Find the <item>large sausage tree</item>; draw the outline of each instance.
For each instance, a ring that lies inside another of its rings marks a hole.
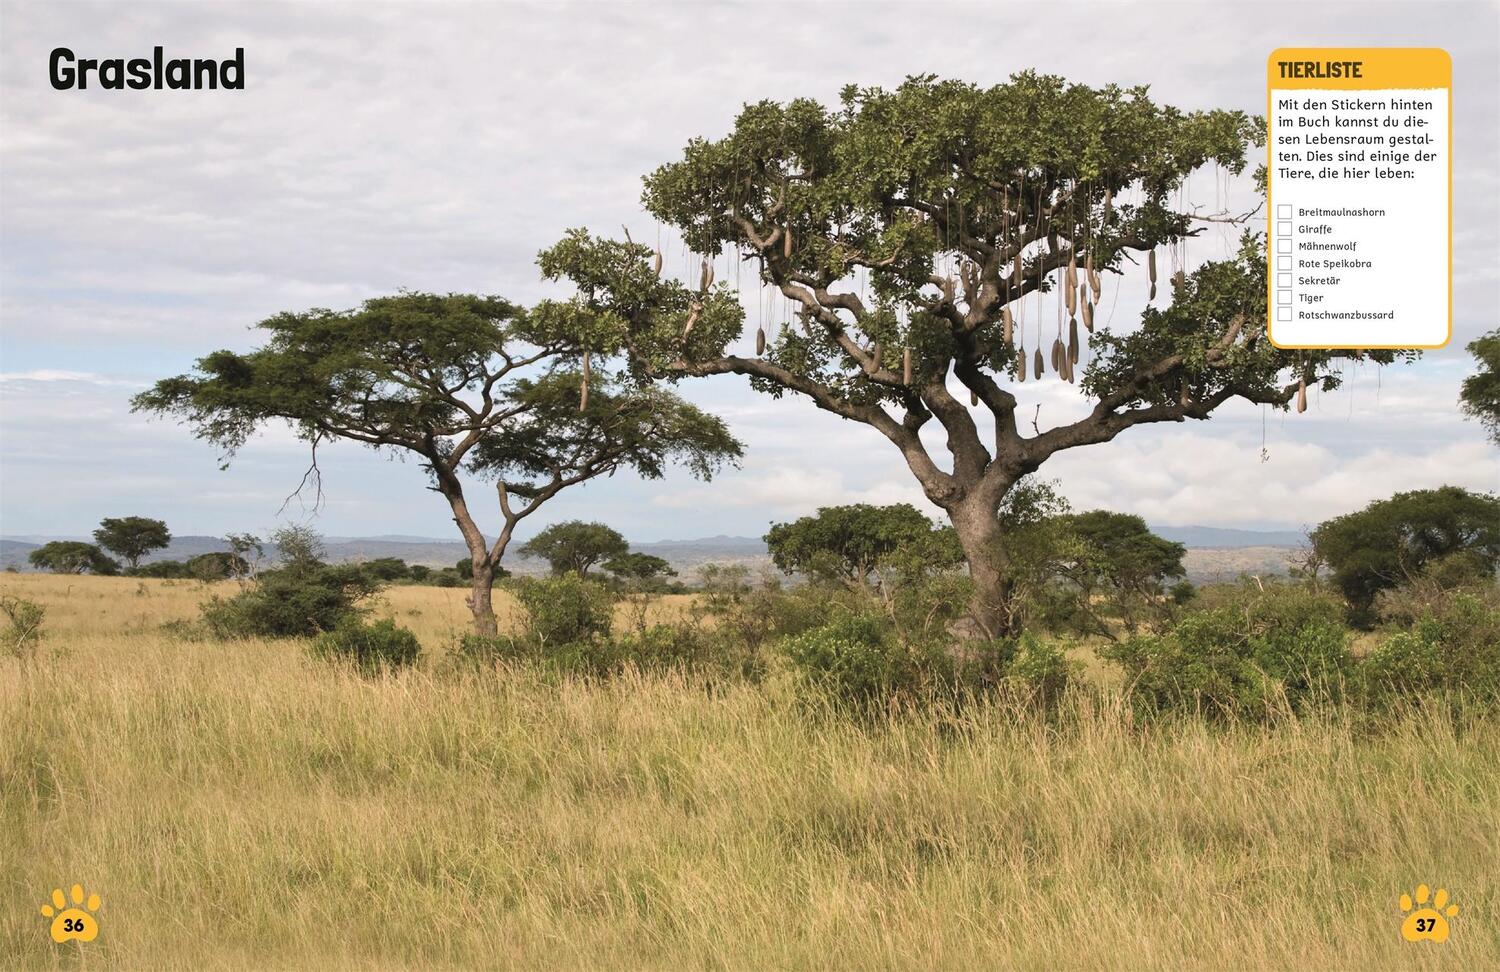
[[[1005,539],[997,511],[1014,484],[1063,450],[1102,443],[1137,425],[1202,419],[1235,397],[1284,409],[1314,386],[1336,387],[1342,356],[1390,361],[1391,353],[1280,351],[1266,339],[1266,269],[1262,242],[1246,233],[1238,255],[1187,272],[1182,244],[1224,213],[1198,213],[1181,203],[1183,181],[1197,169],[1242,173],[1248,149],[1262,140],[1263,123],[1238,111],[1183,111],[1154,103],[1144,88],[1091,87],[1024,72],[993,88],[914,77],[894,90],[848,88],[834,110],[807,99],[746,106],[723,139],[690,141],[682,157],[645,178],[644,206],[704,258],[703,272],[684,283],[660,277],[662,255],[649,247],[572,232],[540,257],[544,274],[576,283],[572,306],[591,317],[596,352],[625,354],[636,377],[651,380],[734,373],[774,396],[790,393],[880,434],[895,447],[931,502],[947,512],[963,546],[974,586],[970,632],[993,637],[1010,633]],[[758,333],[755,355],[729,352],[746,324],[740,298],[726,282],[713,287],[713,268],[725,253],[739,256],[755,289],[783,297],[791,319],[775,334]],[[1105,288],[1133,271],[1151,277],[1151,301],[1128,328],[1113,332],[1095,309]],[[1092,402],[1086,416],[1044,427],[1021,382],[1073,381]],[[1157,253],[1168,261],[1156,294]]]
[[[417,458],[431,477],[431,488],[444,497],[470,554],[473,584],[469,598],[476,634],[496,634],[491,586],[517,525],[564,489],[627,468],[647,478],[660,478],[674,461],[705,480],[723,463],[737,459],[742,449],[721,421],[662,389],[620,383],[583,360],[576,339],[589,330],[556,305],[531,312],[496,297],[407,293],[367,301],[355,310],[279,314],[258,325],[271,336],[262,347],[244,354],[221,350],[201,359],[193,373],[162,380],[132,401],[135,409],[179,418],[230,456],[266,423],[285,419],[312,448],[314,474],[318,444],[343,439]],[[501,525],[492,542],[480,530],[463,487],[466,476],[495,482]]]

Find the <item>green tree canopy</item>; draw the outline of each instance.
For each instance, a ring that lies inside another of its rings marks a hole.
[[[865,587],[880,561],[901,548],[912,548],[931,541],[936,529],[930,520],[909,503],[884,506],[858,504],[820,508],[815,515],[800,518],[792,522],[774,524],[764,538],[776,567],[787,573],[800,572],[814,577],[833,578]]]
[[[57,573],[79,574],[88,572],[104,575],[113,575],[119,572],[118,565],[112,560],[96,545],[80,541],[49,541],[27,554],[29,563],[37,568]]]
[[[1500,329],[1495,329],[1468,344],[1467,349],[1475,358],[1479,366],[1479,372],[1465,379],[1462,385],[1460,398],[1461,408],[1470,416],[1478,419],[1486,430],[1492,442],[1500,446]]]
[[[378,580],[389,581],[400,579],[405,579],[411,576],[410,568],[403,559],[395,557],[380,557],[365,561],[360,565],[368,574]]]
[[[149,552],[167,547],[171,540],[171,534],[165,522],[140,516],[130,516],[121,518],[104,518],[93,534],[93,538],[98,545],[123,559],[130,568],[137,567],[141,558]]]
[[[1095,510],[1064,517],[1064,526],[1079,543],[1077,559],[1063,566],[1061,573],[1078,586],[1084,599],[1084,606],[1097,593],[1104,594],[1112,608],[1125,622],[1128,628],[1134,629],[1137,610],[1162,594],[1165,581],[1186,576],[1183,559],[1187,550],[1183,544],[1167,540],[1153,533],[1140,516],[1104,510]]]
[[[135,409],[176,417],[230,456],[266,423],[285,419],[313,449],[308,478],[321,490],[316,449],[333,439],[417,457],[446,502],[471,554],[470,603],[478,634],[495,634],[491,585],[516,525],[565,488],[628,468],[647,478],[660,477],[669,463],[680,463],[705,479],[723,462],[736,460],[742,448],[720,421],[663,390],[621,384],[577,349],[599,326],[566,307],[550,304],[532,313],[497,296],[404,293],[370,300],[354,310],[281,313],[260,323],[267,341],[251,353],[219,351],[199,360],[195,372],[163,380],[134,399]],[[493,543],[487,541],[471,512],[462,482],[467,475],[494,482],[503,523]]]
[[[1451,486],[1398,493],[1389,499],[1377,501],[1360,510],[1321,523],[1309,536],[1316,550],[1331,568],[1333,581],[1348,602],[1356,622],[1369,622],[1377,593],[1408,584],[1436,560],[1458,554],[1473,558],[1477,570],[1491,575],[1500,564],[1500,499]]]
[[[245,576],[250,568],[248,561],[234,553],[226,551],[214,551],[195,556],[187,560],[183,566],[188,576],[203,580],[222,580]]]
[[[1187,244],[1211,220],[1234,222],[1231,213],[1201,213],[1182,204],[1179,191],[1190,174],[1207,166],[1238,174],[1265,131],[1261,120],[1237,111],[1186,111],[1153,102],[1145,88],[1094,87],[1024,72],[992,88],[915,76],[893,90],[849,87],[831,110],[810,99],[747,105],[724,138],[691,140],[681,158],[646,177],[644,205],[706,259],[703,276],[686,284],[658,275],[661,256],[647,247],[573,231],[539,258],[544,274],[576,284],[570,309],[589,324],[588,339],[600,354],[624,353],[636,377],[668,379],[736,372],[770,395],[798,394],[822,409],[876,430],[894,445],[931,502],[947,512],[966,551],[976,593],[969,609],[982,633],[1003,634],[1006,544],[996,512],[1015,483],[1062,450],[1105,442],[1135,425],[1203,419],[1232,398],[1284,408],[1312,388],[1338,385],[1337,357],[1391,362],[1393,352],[1280,351],[1267,340],[1264,242],[1248,233],[1236,253],[1171,276],[1171,294],[1155,295],[1158,257],[1179,272],[1188,261]],[[712,285],[711,262],[727,252],[745,263],[753,279],[790,306],[789,320],[758,336],[753,356],[730,349],[745,329],[742,302],[727,283]],[[1083,416],[1047,424],[1021,384],[1045,377],[1074,381],[1091,402]],[[1128,273],[1151,275],[1152,301],[1114,316],[1137,325],[1114,330],[1093,314],[1106,284]],[[933,422],[942,434],[921,434]]]
[[[630,552],[612,558],[603,564],[604,570],[623,580],[646,582],[678,575],[668,561],[661,557],[637,552]]]
[[[1104,510],[1095,510],[1068,516],[1068,526],[1089,549],[1091,556],[1084,567],[1097,582],[1125,589],[1141,591],[1156,587],[1167,579],[1185,576],[1183,561],[1186,551],[1184,544],[1167,540],[1153,533],[1140,516]]]
[[[571,573],[586,576],[590,568],[601,562],[625,556],[628,552],[628,543],[621,534],[602,523],[571,520],[551,525],[538,533],[520,548],[521,554],[547,560],[552,572],[557,575]]]

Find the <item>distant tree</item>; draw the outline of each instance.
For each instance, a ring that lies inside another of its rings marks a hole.
[[[1067,515],[1064,525],[1081,545],[1081,557],[1063,568],[1064,574],[1081,588],[1084,599],[1103,592],[1114,611],[1131,631],[1136,627],[1136,610],[1164,596],[1166,581],[1186,576],[1183,561],[1186,551],[1184,544],[1169,541],[1153,534],[1140,516],[1103,510]]]
[[[628,554],[628,543],[621,534],[602,523],[571,520],[552,525],[538,533],[519,549],[521,554],[547,560],[553,574],[558,575],[575,572],[581,576],[587,576],[589,569],[596,564]]]
[[[227,551],[213,551],[189,558],[183,566],[187,575],[197,579],[206,581],[231,579],[248,575],[250,565],[244,558]]]
[[[636,631],[646,632],[651,615],[651,607],[666,588],[666,579],[678,575],[667,560],[661,557],[637,552],[630,552],[610,559],[602,565],[604,570],[613,575],[620,588],[628,618]]]
[[[362,565],[364,570],[378,580],[387,581],[410,578],[410,569],[404,561],[395,557],[383,557],[365,561]]]
[[[164,521],[136,516],[119,518],[104,518],[92,536],[99,546],[122,558],[130,569],[138,566],[141,558],[151,551],[167,547],[172,537]]]
[[[703,479],[740,454],[740,445],[718,420],[659,388],[620,383],[583,357],[594,325],[564,307],[549,305],[531,313],[498,297],[405,293],[371,300],[351,311],[316,310],[275,315],[258,325],[270,335],[265,345],[245,355],[221,350],[198,361],[196,372],[161,381],[133,401],[135,409],[178,417],[199,436],[232,454],[256,429],[273,420],[287,420],[314,451],[308,479],[318,484],[317,446],[339,438],[416,456],[445,500],[471,555],[470,607],[478,635],[495,636],[492,583],[516,525],[565,488],[628,468],[646,478],[660,478],[674,461]],[[503,524],[491,544],[472,515],[462,481],[465,474],[495,481]]]
[[[746,565],[737,563],[725,564],[711,562],[703,565],[697,570],[700,586],[706,597],[706,604],[710,611],[721,612],[740,602],[750,591],[750,570]]]
[[[1375,598],[1381,591],[1404,586],[1416,579],[1431,564],[1458,556],[1472,560],[1473,571],[1491,577],[1500,563],[1500,499],[1449,485],[1434,489],[1398,493],[1389,499],[1377,501],[1360,510],[1321,523],[1310,535],[1316,551],[1331,568],[1333,582],[1349,604],[1355,623],[1367,624],[1372,620]]]
[[[1289,577],[1305,581],[1312,590],[1317,591],[1321,589],[1321,575],[1328,566],[1323,554],[1318,550],[1309,532],[1304,534],[1304,538],[1292,552],[1287,555],[1287,562],[1289,566]]]
[[[409,566],[409,574],[412,580],[419,582],[427,581],[433,570],[429,566],[420,564],[414,564]]]
[[[1460,399],[1461,409],[1470,416],[1478,419],[1486,430],[1492,442],[1500,446],[1500,328],[1489,332],[1467,345],[1467,350],[1473,354],[1479,365],[1479,372],[1465,379],[1462,385]]]
[[[103,575],[114,575],[120,572],[118,564],[104,554],[98,546],[80,541],[51,541],[30,552],[27,559],[35,567],[57,573],[81,574],[88,572]]]
[[[310,527],[301,525],[289,525],[271,532],[269,540],[277,552],[278,560],[282,567],[305,571],[323,565],[326,554],[326,548],[321,536]]]
[[[885,506],[858,504],[820,508],[816,514],[787,523],[774,524],[764,538],[776,567],[787,573],[800,572],[810,576],[838,579],[866,589],[872,573],[881,559],[904,547],[912,547],[928,541],[936,531],[933,523],[913,506],[903,503]]]
[[[259,562],[264,555],[263,544],[259,537],[249,534],[235,534],[231,533],[225,537],[225,541],[229,548],[229,552],[239,559],[245,566],[245,570],[237,577],[252,577]]]
[[[664,558],[637,552],[630,552],[612,558],[602,565],[604,570],[620,579],[647,582],[674,576],[678,574]]]
[[[1266,253],[1263,237],[1247,232],[1236,252],[1177,273],[1184,245],[1212,222],[1253,224],[1249,215],[1199,213],[1182,191],[1195,171],[1241,172],[1264,140],[1264,122],[1237,110],[1184,110],[1154,102],[1144,87],[1092,86],[1026,71],[989,87],[919,75],[892,89],[848,85],[835,106],[805,98],[747,104],[720,138],[691,138],[678,158],[646,176],[643,205],[705,259],[705,271],[686,281],[658,276],[661,255],[647,246],[573,231],[539,258],[544,275],[576,284],[575,308],[591,317],[600,349],[622,354],[636,374],[657,380],[736,373],[762,393],[797,398],[884,437],[934,505],[946,512],[964,547],[974,590],[968,608],[980,636],[1013,634],[1006,590],[1010,548],[997,512],[1016,483],[1062,452],[1105,443],[1138,426],[1204,420],[1235,399],[1284,409],[1312,389],[1337,387],[1347,359],[1389,363],[1405,352],[1279,350],[1266,339]],[[755,306],[762,286],[789,306],[788,318],[759,337],[753,354],[737,346],[745,334],[744,307]],[[1127,274],[1152,275],[1152,302],[1094,315],[1103,284]],[[1077,383],[1081,409],[1061,410],[1020,383],[1045,379]],[[1169,257],[1170,292],[1156,296],[1156,262]],[[713,263],[727,254],[735,270],[714,284]]]

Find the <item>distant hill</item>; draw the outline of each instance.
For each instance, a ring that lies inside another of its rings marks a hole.
[[[1286,573],[1287,550],[1300,544],[1303,535],[1293,531],[1259,531],[1189,526],[1152,528],[1159,534],[1190,548],[1185,562],[1190,579],[1196,582],[1237,576],[1243,572],[1266,574]],[[764,541],[751,537],[721,535],[704,538],[633,543],[632,549],[666,559],[684,580],[691,581],[699,568],[708,563],[743,564],[754,573],[772,566]],[[387,535],[372,537],[326,537],[324,542],[330,562],[356,562],[394,556],[410,563],[435,567],[448,566],[467,556],[466,547],[456,540],[400,535]],[[169,559],[183,560],[205,553],[228,549],[221,537],[175,536],[170,546],[143,559],[147,562]],[[33,536],[22,538],[0,538],[0,568],[12,566],[29,571],[28,554],[50,538]],[[547,569],[544,561],[510,555],[505,567],[518,574],[541,574]],[[275,549],[266,549],[267,559],[275,559]]]

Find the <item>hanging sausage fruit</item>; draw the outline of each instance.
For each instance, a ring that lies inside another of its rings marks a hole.
[[[585,412],[588,405],[591,370],[591,360],[589,350],[584,350],[582,358],[579,413]]]

